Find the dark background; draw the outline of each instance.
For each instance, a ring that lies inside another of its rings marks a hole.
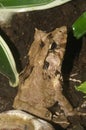
[[[76,80],[80,80],[82,82],[86,80],[86,36],[78,40],[76,40],[73,36],[72,29],[72,25],[77,18],[85,11],[86,11],[86,0],[72,0],[72,1],[58,7],[53,8],[51,9],[40,11],[36,11],[23,13],[17,14],[14,15],[10,25],[1,27],[0,32],[6,41],[7,40],[9,46],[13,54],[16,61],[18,72],[20,73],[26,65],[27,63],[27,54],[33,40],[35,28],[37,28],[47,32],[49,32],[53,30],[58,27],[66,25],[68,29],[68,41],[62,67],[62,73],[64,81],[63,82],[63,90],[64,94],[68,99],[73,106],[75,108],[80,107],[86,99],[83,98],[83,94],[81,92],[77,92],[74,87],[74,86],[79,84]],[[11,88],[9,85],[8,81],[5,77],[0,74],[0,112],[12,109],[13,100],[17,92],[17,88]],[[70,129],[68,128],[67,130],[81,130],[85,129],[86,125],[86,117],[80,117],[82,118],[73,117],[75,118],[69,120],[71,121]],[[63,129],[58,126],[59,125],[54,125],[56,129],[60,130]],[[73,129],[74,124],[76,124],[76,122],[78,127],[77,129]],[[70,76],[74,80],[72,81],[69,80]],[[82,112],[86,110],[86,106],[85,109],[81,110]],[[79,127],[78,123],[79,124],[81,125]]]

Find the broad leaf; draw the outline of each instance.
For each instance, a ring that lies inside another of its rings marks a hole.
[[[50,1],[55,1],[53,0],[21,0],[23,1],[19,0],[14,0],[16,1],[12,0],[5,0],[7,1],[3,0],[0,0],[2,4],[1,6],[7,7],[11,7],[14,6],[12,7],[19,6],[26,6],[24,5],[28,6],[26,5],[31,6],[33,6],[46,4],[52,2]]]
[[[30,11],[39,10],[43,10],[58,6],[63,4],[69,1],[72,1],[70,0],[0,0],[0,24],[8,24],[10,21],[13,15],[17,12],[23,12]]]
[[[75,22],[72,27],[73,28],[74,36],[78,39],[85,34],[86,34],[86,12],[84,12]]]
[[[82,92],[86,94],[86,81],[84,82],[79,86],[74,88],[77,88],[75,89]]]
[[[17,8],[18,7],[19,8],[19,7],[22,7],[23,8],[23,7],[35,7],[35,6],[42,6],[42,5],[47,5],[47,4],[50,4],[51,7],[53,6],[54,3],[54,6],[60,5],[59,5],[67,2],[71,0],[0,0],[0,4],[2,8],[5,7],[5,8]],[[50,3],[51,3],[51,4]],[[34,9],[34,8],[33,8]]]
[[[19,81],[19,76],[17,71],[16,68],[15,62],[11,52],[9,48],[6,43],[0,35],[0,73],[1,73],[9,79],[9,81],[10,85],[14,87],[18,85]]]

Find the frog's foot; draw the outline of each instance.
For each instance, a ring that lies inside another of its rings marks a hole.
[[[53,122],[58,124],[62,126],[64,128],[68,128],[66,127],[70,124],[69,123],[66,116],[65,117],[64,113],[61,113],[57,112],[53,115],[52,120]]]

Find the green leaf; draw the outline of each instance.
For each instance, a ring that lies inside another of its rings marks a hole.
[[[86,94],[86,81],[84,82],[79,86],[74,88],[78,91],[80,91]]]
[[[0,24],[9,24],[10,21],[13,15],[18,12],[24,12],[38,10],[43,10],[55,7],[63,4],[69,1],[72,1],[70,0],[0,0]]]
[[[73,32],[75,37],[78,39],[84,35],[85,33],[86,35],[86,12],[84,12],[75,22],[72,26]]]
[[[30,7],[39,6],[46,5],[50,3],[53,3],[51,5],[51,7],[54,2],[56,5],[64,3],[69,1],[71,0],[0,0],[0,4],[3,9],[3,7],[10,8],[15,8],[19,7],[17,8],[22,7],[22,8],[25,7]]]
[[[17,6],[21,6],[26,5],[33,6],[46,4],[52,2],[50,1],[55,1],[53,0],[0,0],[0,1],[2,5],[1,6],[7,7],[14,6],[12,7]]]
[[[1,73],[9,79],[9,82],[12,87],[14,87],[18,86],[19,80],[19,75],[16,69],[16,67],[14,59],[10,50],[6,43],[0,35],[0,73]]]

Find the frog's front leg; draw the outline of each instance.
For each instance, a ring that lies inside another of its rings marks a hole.
[[[61,109],[58,110],[62,112],[57,112],[56,110],[55,114],[50,112],[47,108],[41,107],[40,108],[37,106],[36,105],[37,109],[33,109],[36,111],[33,112],[34,114],[39,116],[41,118],[45,119],[49,121],[51,121],[60,125],[64,128],[68,128],[67,127],[69,124],[68,120],[64,113],[64,111],[63,113]],[[53,110],[53,105],[52,108]]]
[[[46,120],[51,121],[52,117],[52,113],[46,108],[44,106],[40,106],[40,103],[35,105],[34,104],[32,105],[28,103],[24,102],[18,98],[18,95],[16,98],[16,102],[14,104],[15,109],[20,109],[20,111],[22,107],[22,110],[26,111],[26,110],[30,113],[38,117],[42,118]],[[27,105],[26,106],[26,104],[27,104]]]
[[[62,126],[63,128],[67,128],[69,125],[70,124],[67,118],[63,112],[57,112],[53,115],[52,120],[53,122],[58,124]]]
[[[45,119],[49,121],[53,120],[52,119],[52,114],[48,109],[44,107],[39,107],[38,104],[35,108],[33,113],[41,118]]]
[[[72,106],[65,96],[63,95],[62,91],[62,87],[61,82],[59,76],[58,76],[53,79],[52,80],[54,89],[56,90],[55,100],[57,101],[61,108],[63,110],[66,117],[69,116],[76,114],[75,113]]]

